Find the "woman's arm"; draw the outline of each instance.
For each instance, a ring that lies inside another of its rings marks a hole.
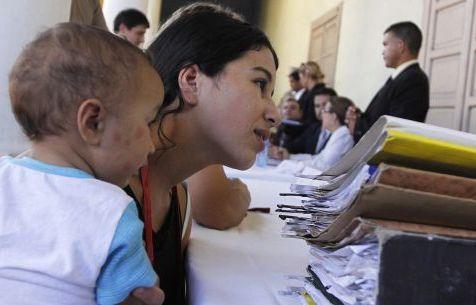
[[[227,178],[221,165],[212,165],[195,174],[187,180],[192,204],[193,219],[203,226],[215,229],[222,230],[238,225],[246,215],[251,200],[249,192],[246,185],[239,179],[231,179]]]

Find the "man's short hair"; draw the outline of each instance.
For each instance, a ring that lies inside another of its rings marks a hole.
[[[390,26],[385,30],[384,34],[390,32],[400,39],[404,41],[412,55],[417,56],[421,47],[422,43],[422,35],[421,30],[412,22],[407,22],[402,22],[396,23]]]
[[[337,92],[332,88],[328,87],[322,87],[316,91],[314,96],[321,95],[328,95],[332,97],[333,96],[337,96]]]
[[[299,71],[299,69],[295,68],[294,67],[291,71],[291,72],[288,76],[292,78],[293,80],[298,81],[300,80]]]
[[[38,140],[47,135],[58,135],[65,131],[74,124],[76,111],[81,101],[91,98],[99,99],[107,109],[113,113],[118,109],[118,105],[137,89],[139,85],[136,76],[141,59],[147,64],[148,58],[139,49],[126,41],[106,31],[94,27],[72,23],[62,23],[41,33],[31,42],[24,49],[16,61],[9,75],[9,92],[13,111],[16,119],[22,127],[25,134],[32,140]]]
[[[127,9],[122,11],[118,13],[114,20],[114,25],[113,29],[115,33],[119,32],[120,25],[123,24],[129,29],[130,29],[138,25],[143,25],[147,28],[151,27],[150,26],[149,22],[146,16],[140,11],[136,9]]]

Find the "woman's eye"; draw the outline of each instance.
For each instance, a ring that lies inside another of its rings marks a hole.
[[[265,87],[266,89],[267,81],[265,80],[256,80],[255,83],[259,86],[262,91],[264,91]]]

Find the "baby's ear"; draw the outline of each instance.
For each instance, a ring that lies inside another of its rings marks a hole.
[[[87,143],[91,145],[98,145],[100,144],[104,129],[104,122],[106,115],[106,110],[104,106],[99,99],[88,99],[81,102],[77,112],[77,123],[78,131],[82,139]]]

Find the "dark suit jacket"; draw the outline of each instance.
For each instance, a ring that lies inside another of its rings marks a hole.
[[[375,122],[381,115],[389,115],[416,121],[424,122],[429,108],[429,88],[428,79],[417,63],[408,67],[404,70],[393,80],[389,79],[385,85],[380,89],[358,121],[356,127],[354,137],[357,142],[360,138]]]
[[[295,154],[302,153],[311,154],[315,154],[315,151],[319,137],[321,129],[321,123],[317,122],[309,125],[302,134],[302,135],[294,140],[287,143],[285,147],[290,153]]]
[[[302,111],[303,115],[301,121],[305,124],[316,123],[317,121],[315,114],[314,107],[314,98],[317,93],[324,88],[325,88],[325,84],[321,83],[319,83],[314,86],[311,90],[307,90],[303,93],[298,102]]]
[[[277,128],[277,132],[275,136],[271,139],[270,139],[272,144],[278,146],[287,147],[288,143],[293,141],[302,135],[306,128],[306,126],[302,125],[295,125],[287,124],[287,120],[283,120],[283,121],[279,127]]]

